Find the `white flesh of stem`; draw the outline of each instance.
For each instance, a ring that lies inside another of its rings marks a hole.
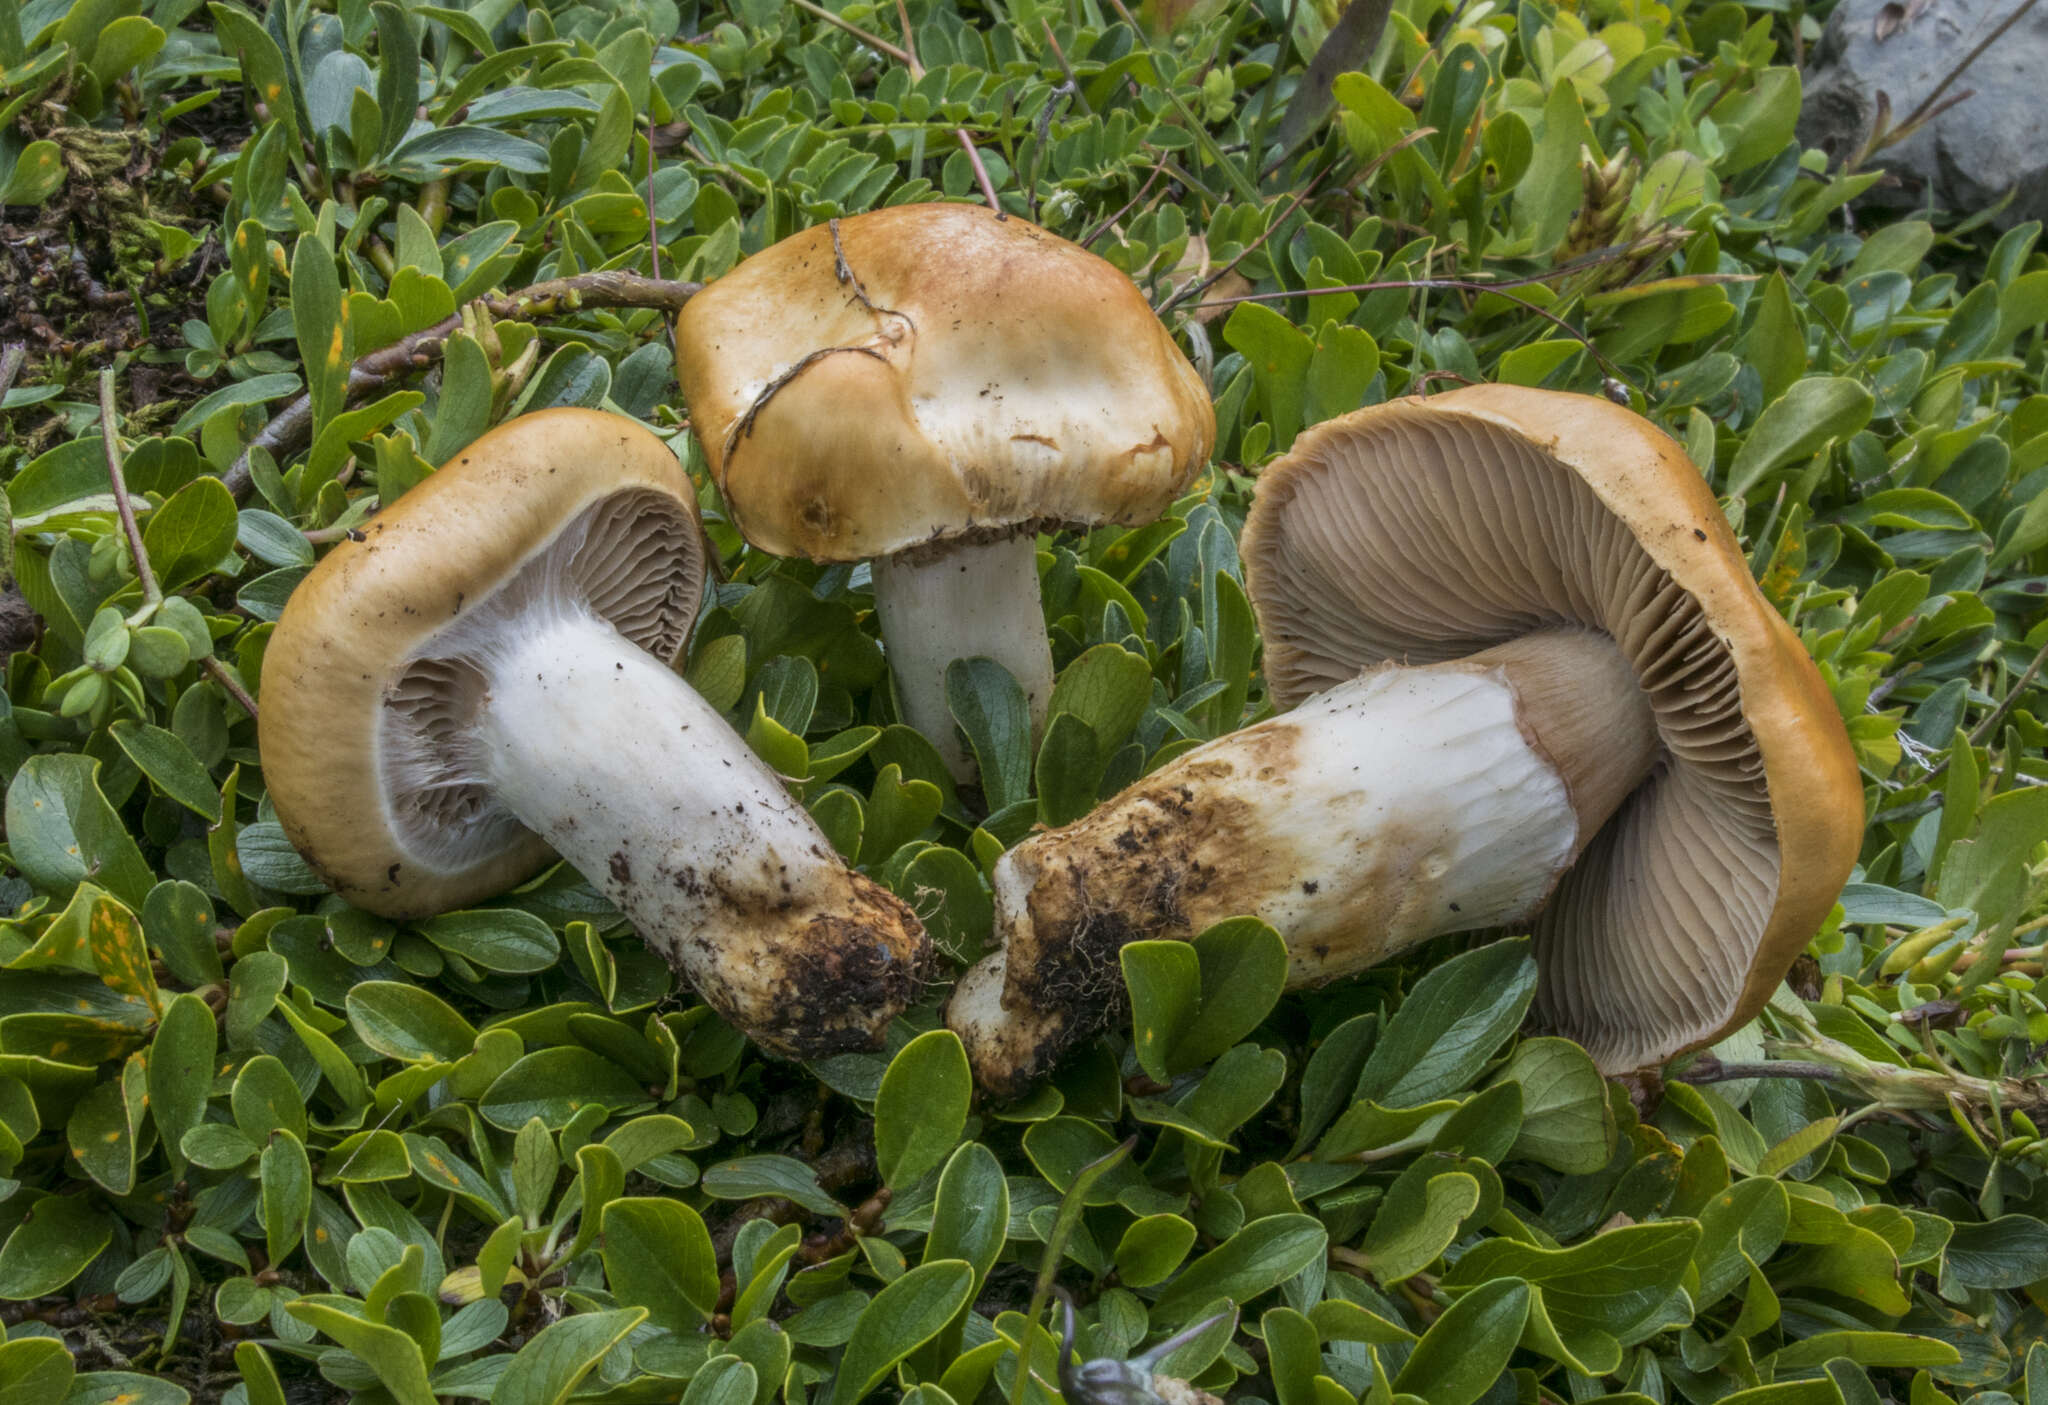
[[[803,926],[819,912],[855,918],[862,909],[849,890],[865,881],[849,873],[802,805],[720,716],[674,672],[600,622],[574,614],[539,625],[493,658],[488,697],[474,730],[480,763],[503,803],[621,908],[647,943],[680,969],[706,998],[751,1031],[772,1021],[789,944],[803,941]]]
[[[972,781],[976,774],[973,758],[959,738],[946,694],[945,673],[952,660],[985,656],[1004,666],[1023,688],[1030,711],[1034,745],[1043,728],[1053,685],[1052,660],[1041,607],[1034,535],[1024,533],[997,541],[927,549],[872,562],[876,607],[904,721],[932,741],[957,780]]]

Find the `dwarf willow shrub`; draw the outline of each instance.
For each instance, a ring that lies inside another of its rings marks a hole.
[[[7,858],[0,940],[0,1397],[25,1401],[687,1401],[696,1404],[1047,1401],[1060,1382],[1051,1289],[1072,1295],[1083,1357],[1124,1359],[1192,1326],[1160,1371],[1276,1405],[1649,1401],[1756,1405],[2048,1401],[2048,1143],[2043,1143],[2044,653],[2048,653],[2047,266],[2031,224],[1996,233],[1988,211],[1870,225],[1852,203],[1877,173],[1831,170],[1796,143],[1797,51],[1819,28],[1798,4],[1400,0],[1378,40],[1325,3],[955,3],[811,5],[585,4],[0,0],[0,431],[14,643],[0,697]],[[980,197],[966,134],[1003,205],[1111,258],[1160,306],[1212,387],[1222,435],[1214,466],[1162,522],[1042,541],[1042,598],[1060,672],[1037,752],[1007,674],[960,668],[952,700],[987,783],[961,794],[926,740],[893,721],[865,572],[749,553],[703,489],[723,576],[691,643],[687,677],[788,778],[839,850],[914,904],[956,963],[988,940],[988,866],[1033,825],[1064,823],[1159,762],[1267,709],[1234,540],[1258,469],[1308,424],[1384,398],[1485,378],[1610,394],[1666,425],[1713,482],[1765,588],[1820,663],[1864,765],[1870,818],[1861,870],[1760,1026],[1686,1068],[1605,1083],[1576,1045],[1522,1030],[1535,976],[1524,942],[1452,942],[1350,983],[1281,998],[1279,938],[1253,920],[1125,952],[1132,1016],[1020,1104],[979,1104],[932,993],[877,1052],[804,1067],[765,1059],[690,997],[576,874],[561,867],[477,909],[393,925],[326,895],[269,812],[249,714],[273,621],[318,554],[505,416],[554,405],[606,406],[651,423],[700,471],[659,307],[592,294],[596,273],[701,281],[798,228],[888,202]],[[113,433],[143,561],[121,527],[106,436]]]

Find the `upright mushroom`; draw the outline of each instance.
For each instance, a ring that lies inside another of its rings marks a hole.
[[[1145,523],[1159,516],[1207,458],[1214,436],[1214,415],[1201,380],[1131,281],[1107,262],[1032,224],[975,205],[897,206],[816,226],[762,251],[694,297],[677,320],[679,370],[693,423],[737,525],[750,542],[770,552],[828,562],[872,561],[877,612],[904,719],[934,741],[958,778],[974,774],[948,708],[944,673],[954,658],[990,656],[1016,676],[1041,727],[1052,688],[1052,664],[1039,599],[1035,538],[1039,530],[1078,525]]]
[[[561,854],[599,888],[709,1003],[768,1049],[801,1057],[872,1046],[919,990],[929,944],[906,904],[842,863],[801,805],[713,709],[672,670],[700,601],[705,566],[691,486],[674,455],[649,431],[620,416],[566,408],[526,416],[493,430],[329,552],[292,594],[265,655],[259,739],[265,779],[286,834],[333,888],[356,905],[396,919],[437,913],[499,893]]]
[[[1798,638],[1760,594],[1712,493],[1676,444],[1644,420],[1599,398],[1483,385],[1360,411],[1307,432],[1261,479],[1242,545],[1274,701],[1293,711],[1186,753],[1075,824],[1028,839],[1000,860],[994,880],[1001,950],[964,978],[947,1011],[987,1087],[1012,1092],[1105,1021],[1121,996],[1115,948],[1137,937],[1187,937],[1226,915],[1257,913],[1287,938],[1293,986],[1340,978],[1441,933],[1534,923],[1541,1019],[1584,1044],[1604,1071],[1624,1071],[1711,1041],[1756,1014],[1831,906],[1855,858],[1862,831],[1861,784],[1840,717]]]

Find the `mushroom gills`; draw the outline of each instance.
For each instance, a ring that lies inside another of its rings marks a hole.
[[[878,1045],[888,1021],[921,991],[926,947],[921,928],[905,903],[844,864],[801,804],[708,703],[665,665],[577,604],[541,609],[466,658],[483,681],[458,749],[466,779],[546,841],[624,912],[641,936],[727,1018],[774,1052],[809,1057]]]
[[[959,740],[946,689],[946,670],[955,659],[988,657],[1006,668],[1024,690],[1035,741],[1044,728],[1053,682],[1053,667],[1040,598],[1035,532],[1024,529],[987,541],[964,540],[921,547],[874,560],[872,567],[877,613],[903,719],[933,742],[955,778],[967,783],[977,776],[974,760]]]
[[[1190,750],[1074,824],[1030,838],[1000,860],[993,879],[1000,950],[964,978],[947,1012],[985,1086],[999,1094],[1021,1090],[1067,1048],[1103,1027],[1124,1002],[1117,950],[1132,939],[1187,939],[1223,918],[1250,913],[1273,925],[1288,942],[1290,989],[1350,975],[1438,935],[1528,921],[1613,810],[1658,763],[1659,743],[1651,709],[1613,640],[1591,631],[1555,628],[1455,661],[1417,668],[1382,666],[1318,695],[1290,713]]]

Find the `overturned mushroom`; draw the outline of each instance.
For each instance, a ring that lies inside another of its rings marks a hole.
[[[1242,545],[1274,700],[1293,711],[1186,753],[1076,823],[1019,844],[995,870],[998,952],[964,978],[947,1011],[986,1087],[1013,1092],[1105,1022],[1121,997],[1116,949],[1134,938],[1186,938],[1225,916],[1255,912],[1287,938],[1294,987],[1346,976],[1438,934],[1532,923],[1540,968],[1538,1016],[1584,1044],[1605,1071],[1627,1070],[1711,1041],[1758,1011],[1841,890],[1862,836],[1861,783],[1840,717],[1798,638],[1759,593],[1711,491],[1671,439],[1631,413],[1590,397],[1490,385],[1361,411],[1308,432],[1262,477]]]
[[[886,208],[801,232],[761,252],[693,298],[678,320],[679,372],[694,424],[736,522],[749,541],[770,552],[828,562],[873,560],[876,607],[904,719],[934,741],[958,778],[972,778],[972,763],[957,740],[943,681],[953,659],[986,655],[1005,666],[1024,688],[1035,727],[1043,724],[1053,670],[1039,599],[1035,537],[1042,528],[1154,520],[1208,458],[1215,417],[1200,379],[1131,281],[1107,262],[1034,225],[975,206],[932,204]]]
[[[843,865],[803,808],[719,715],[672,671],[702,596],[704,561],[690,484],[673,454],[647,430],[615,414],[556,409],[520,418],[487,434],[329,553],[293,593],[265,655],[259,741],[268,790],[291,841],[335,890],[360,907],[398,919],[445,911],[502,891],[561,854],[606,895],[711,1005],[767,1048],[800,1057],[871,1046],[918,991],[929,948],[920,925],[901,900]]]

